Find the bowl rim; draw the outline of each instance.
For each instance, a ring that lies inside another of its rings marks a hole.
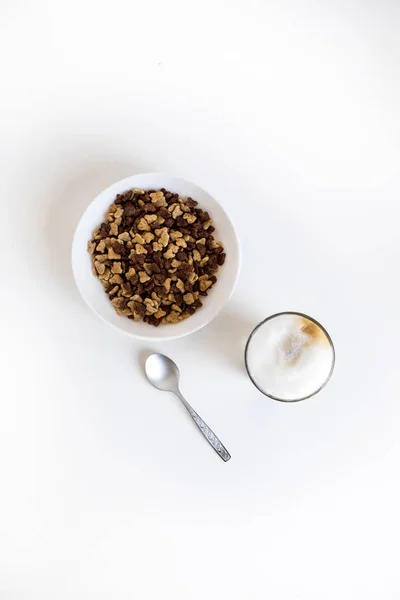
[[[336,359],[336,354],[334,345],[331,337],[328,332],[321,323],[312,317],[304,313],[295,311],[282,311],[269,316],[256,325],[250,334],[247,340],[244,353],[244,357],[245,367],[250,380],[257,389],[265,396],[273,400],[286,403],[293,403],[302,401],[308,399],[317,394],[327,385],[331,378],[334,370]],[[325,380],[320,387],[310,394],[301,398],[289,399],[285,399],[277,397],[268,393],[264,390],[256,383],[251,374],[247,356],[249,347],[255,333],[267,322],[272,319],[284,315],[296,315],[308,319],[319,327],[325,334],[332,350],[332,362],[330,370]]]
[[[242,254],[240,241],[235,224],[221,203],[205,188],[181,176],[178,176],[171,173],[153,171],[155,172],[142,172],[131,175],[114,182],[101,191],[90,201],[81,214],[76,225],[72,240],[71,249],[71,263],[74,282],[80,296],[93,313],[109,326],[130,338],[140,340],[151,342],[166,342],[185,337],[194,333],[205,327],[217,317],[224,308],[231,298],[237,286],[242,264]],[[187,331],[162,337],[158,336],[148,336],[126,331],[110,321],[97,311],[91,303],[85,294],[83,294],[77,280],[77,276],[75,271],[74,252],[76,245],[76,240],[81,223],[84,216],[91,206],[95,204],[100,196],[107,193],[110,189],[117,185],[123,185],[125,181],[129,189],[131,179],[138,177],[153,177],[151,176],[164,177],[172,179],[176,179],[194,186],[198,188],[212,198],[222,211],[226,219],[231,226],[236,247],[237,257],[236,271],[229,295],[219,309],[215,312],[205,321],[196,326],[194,326]]]

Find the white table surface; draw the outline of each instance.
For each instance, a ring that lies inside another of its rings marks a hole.
[[[104,600],[240,600],[397,600],[400,596],[398,561],[400,498],[399,308],[400,130],[399,41],[400,5],[392,0],[284,0],[122,1],[84,0],[54,1],[5,0],[0,7],[0,123],[2,238],[0,453],[0,596],[2,600]],[[133,341],[101,323],[82,302],[72,282],[69,254],[72,233],[82,210],[100,190],[124,176],[153,169],[182,175],[209,190],[224,204],[237,225],[243,248],[243,268],[237,292],[226,310],[210,326],[186,339],[151,346]],[[335,341],[338,363],[331,383],[319,396],[302,403],[287,405],[265,399],[249,382],[243,368],[243,344],[252,327],[267,314],[288,309],[307,312],[324,323]],[[161,350],[177,360],[182,372],[182,391],[228,447],[233,459],[225,465],[201,438],[176,400],[151,388],[145,381],[140,363],[148,350]]]

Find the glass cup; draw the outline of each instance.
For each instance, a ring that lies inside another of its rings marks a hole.
[[[302,313],[289,311],[275,314],[267,318],[257,325],[248,338],[245,350],[245,364],[247,372],[252,382],[260,392],[272,399],[284,402],[295,402],[307,399],[321,391],[329,381],[335,365],[335,350],[331,337],[322,325],[311,317]]]

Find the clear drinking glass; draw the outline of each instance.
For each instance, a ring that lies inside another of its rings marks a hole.
[[[252,382],[261,393],[275,400],[286,402],[297,402],[311,397],[323,389],[331,377],[335,363],[335,350],[331,337],[323,326],[317,321],[311,317],[302,313],[288,311],[275,314],[267,318],[257,325],[248,338],[245,351],[245,365],[249,376]]]

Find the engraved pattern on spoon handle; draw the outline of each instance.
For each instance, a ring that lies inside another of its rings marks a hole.
[[[232,457],[215,434],[201,418],[192,408],[179,391],[176,394],[182,402],[192,418],[206,439],[223,460],[226,462]]]

